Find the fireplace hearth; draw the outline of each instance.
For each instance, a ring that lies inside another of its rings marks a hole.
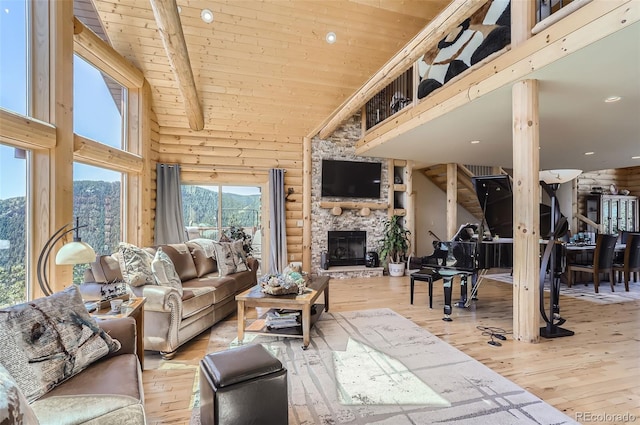
[[[366,245],[366,231],[328,231],[328,266],[348,266],[365,265]]]

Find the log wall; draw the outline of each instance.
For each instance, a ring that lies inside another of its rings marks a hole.
[[[174,127],[160,127],[157,160],[161,162],[181,164],[183,183],[239,185],[258,186],[262,188],[263,198],[268,195],[268,175],[270,168],[285,168],[285,194],[292,188],[293,192],[289,197],[286,206],[286,230],[289,261],[302,261],[303,245],[302,241],[303,231],[302,223],[303,217],[303,138],[276,134],[257,134],[240,130],[236,131],[209,130],[197,131]]]

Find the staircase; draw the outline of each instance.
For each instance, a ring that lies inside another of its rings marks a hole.
[[[459,204],[480,221],[482,220],[482,209],[478,201],[471,179],[475,174],[470,169],[463,165],[457,163],[457,200]],[[446,193],[447,187],[447,164],[438,164],[419,170],[437,186]],[[493,167],[473,167],[476,174],[489,175],[490,174],[507,174],[503,169],[494,170]]]

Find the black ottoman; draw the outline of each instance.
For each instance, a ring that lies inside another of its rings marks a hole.
[[[202,425],[211,425],[288,424],[287,371],[278,360],[260,344],[244,346],[206,355],[200,363],[200,412]]]

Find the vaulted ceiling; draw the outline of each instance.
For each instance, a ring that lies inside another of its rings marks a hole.
[[[296,137],[306,136],[447,5],[447,0],[264,0],[197,1],[177,0],[181,21],[198,94],[204,113],[205,130],[238,131]],[[139,0],[92,0],[106,36],[114,48],[141,70],[152,87],[153,107],[161,127],[188,128],[188,121],[178,84],[173,74],[159,33],[150,2]],[[201,12],[205,7],[213,12],[214,20],[209,24],[201,20]],[[87,5],[91,0],[76,0],[76,13]],[[325,39],[327,32],[334,32],[338,39],[330,45]]]

